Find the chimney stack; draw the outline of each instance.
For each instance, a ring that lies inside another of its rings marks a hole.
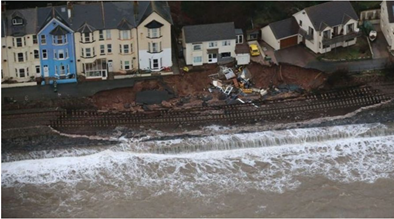
[[[73,2],[69,1],[67,3],[67,7],[68,19],[71,19],[72,13],[72,6],[73,8],[72,3]]]

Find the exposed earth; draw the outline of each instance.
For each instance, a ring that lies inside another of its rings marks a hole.
[[[223,104],[223,96],[221,92],[217,91],[212,93],[207,90],[212,86],[212,81],[209,75],[219,72],[219,66],[215,65],[206,65],[180,75],[175,75],[163,77],[162,80],[151,80],[137,82],[132,88],[125,88],[99,92],[92,97],[93,103],[99,110],[136,111],[142,111],[143,107],[136,102],[136,97],[139,92],[150,90],[168,91],[174,93],[175,98],[170,99],[159,104],[152,105],[144,109],[153,109],[161,107],[179,109],[200,106],[206,99],[208,104]],[[326,75],[317,70],[300,68],[300,67],[289,65],[271,66],[273,67],[264,66],[254,63],[250,63],[247,67],[252,76],[251,79],[255,88],[263,89],[267,89],[285,84],[290,85],[296,85],[305,90],[309,91],[323,87],[326,80]],[[259,94],[251,94],[246,97],[253,99],[262,98]],[[283,98],[292,94],[281,93],[274,96],[277,98]],[[266,98],[274,98],[268,95]]]

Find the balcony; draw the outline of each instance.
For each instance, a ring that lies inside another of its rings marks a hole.
[[[307,31],[306,31],[301,28],[299,30],[299,34],[303,36],[306,40],[313,41],[313,35],[308,34]]]
[[[326,46],[341,42],[348,40],[355,39],[353,38],[360,37],[362,35],[361,31],[357,32],[352,32],[345,35],[338,35],[334,36],[330,39],[326,39],[328,38],[322,40],[323,46]]]

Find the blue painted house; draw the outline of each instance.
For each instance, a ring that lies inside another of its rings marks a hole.
[[[38,38],[40,52],[41,72],[42,76],[47,83],[52,83],[55,81],[58,83],[73,83],[77,82],[77,77],[75,59],[75,54],[74,31],[69,26],[65,19],[62,18],[62,11],[58,11],[56,7],[50,8],[40,8],[38,14],[38,22],[40,26],[40,30],[37,35],[37,40]]]

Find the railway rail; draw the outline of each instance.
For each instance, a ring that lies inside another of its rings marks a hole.
[[[31,117],[36,117],[42,119],[42,122],[55,128],[81,128],[85,127],[104,128],[120,126],[136,127],[154,125],[166,126],[184,124],[188,125],[193,124],[222,123],[221,122],[229,123],[271,121],[276,121],[285,119],[300,120],[311,117],[312,114],[316,116],[333,115],[337,113],[351,112],[359,108],[376,104],[391,100],[394,96],[394,83],[378,84],[371,86],[355,87],[339,90],[335,90],[314,94],[309,94],[298,100],[286,101],[255,101],[252,103],[228,105],[220,105],[194,108],[181,111],[164,110],[152,111],[145,113],[119,112],[121,113],[101,112],[94,110],[50,110],[43,112],[39,112],[11,114],[2,114],[3,121],[21,120]]]

